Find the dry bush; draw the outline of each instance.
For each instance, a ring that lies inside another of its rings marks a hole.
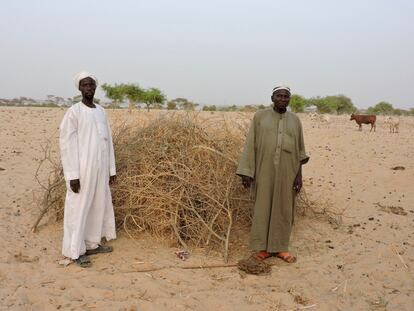
[[[167,236],[171,234],[187,249],[187,243],[194,245],[223,245],[226,258],[231,230],[234,224],[247,225],[249,220],[248,194],[242,189],[235,173],[238,155],[244,138],[238,128],[229,128],[225,119],[217,119],[213,122],[199,118],[198,114],[173,114],[157,119],[146,126],[138,129],[133,126],[124,126],[118,129],[114,135],[118,176],[118,181],[112,192],[118,227],[123,227],[128,234],[133,235],[138,231],[147,231],[160,236]]]
[[[343,221],[342,217],[346,209],[340,209],[336,207],[326,198],[310,199],[309,198],[306,191],[304,186],[298,195],[297,194],[296,201],[296,207],[295,214],[300,217],[307,217],[313,219],[320,219],[329,222],[333,227],[337,228],[341,226]]]

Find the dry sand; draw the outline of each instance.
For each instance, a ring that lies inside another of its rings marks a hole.
[[[322,201],[329,200],[335,208],[344,210],[342,227],[337,228],[325,221],[307,218],[297,220],[291,242],[291,251],[298,255],[298,262],[291,266],[273,258],[272,274],[265,276],[241,275],[236,268],[185,270],[178,268],[187,265],[221,264],[222,260],[218,254],[200,249],[191,250],[190,258],[184,262],[174,256],[177,248],[155,238],[144,236],[135,241],[120,233],[119,238],[111,243],[115,252],[93,257],[93,268],[82,269],[73,264],[66,267],[59,266],[62,231],[61,224],[43,224],[35,235],[29,230],[40,210],[36,200],[41,190],[34,178],[38,158],[42,155],[40,145],[55,132],[64,113],[64,109],[22,108],[0,108],[0,248],[0,310],[195,310],[199,311],[210,310],[414,310],[414,239],[414,117],[401,120],[400,134],[390,134],[387,127],[379,119],[376,133],[370,133],[366,125],[360,133],[356,124],[347,117],[332,116],[329,125],[314,123],[305,115],[300,115],[304,126],[306,145],[312,161],[303,169],[306,192],[313,199]],[[108,111],[111,120],[141,116],[147,118],[154,117],[154,112],[135,111],[131,117],[125,110]],[[245,246],[230,259],[233,263],[249,252]],[[136,270],[171,265],[175,267],[144,273]],[[406,170],[391,170],[396,166],[404,166]],[[389,207],[401,207],[404,213],[397,213],[402,210]]]

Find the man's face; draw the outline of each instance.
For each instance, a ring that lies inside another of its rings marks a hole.
[[[96,84],[94,80],[92,78],[88,77],[81,80],[80,81],[79,85],[79,89],[81,93],[84,98],[92,100],[94,96],[96,88]]]
[[[290,98],[290,94],[287,90],[281,89],[283,90],[278,90],[275,92],[273,94],[271,98],[273,103],[275,107],[281,109],[286,108],[289,104]]]

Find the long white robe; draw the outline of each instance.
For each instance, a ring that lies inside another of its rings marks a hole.
[[[60,147],[61,157],[67,189],[64,213],[64,231],[62,252],[64,256],[75,259],[84,254],[86,250],[96,248],[104,236],[108,240],[116,238],[114,213],[111,194],[109,186],[109,177],[116,174],[114,151],[112,140],[111,130],[104,109],[97,104],[95,108],[91,108],[80,102],[68,109],[60,125]],[[69,180],[80,179],[80,193],[75,193],[70,189]]]

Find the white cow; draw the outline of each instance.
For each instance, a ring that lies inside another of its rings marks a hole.
[[[386,123],[389,127],[390,133],[399,133],[399,129],[400,119],[399,117],[395,117],[387,116],[385,119],[385,125]]]
[[[321,114],[320,116],[319,114],[319,121],[322,123],[326,123],[328,124],[330,120],[330,119],[329,115],[325,114]]]
[[[312,113],[309,113],[309,117],[312,121],[316,121],[318,118],[318,114],[314,112],[310,112]]]
[[[313,113],[309,113],[309,116],[312,121],[317,121],[315,122],[329,124],[330,119],[329,115],[325,114],[321,114],[315,113],[311,112]]]

